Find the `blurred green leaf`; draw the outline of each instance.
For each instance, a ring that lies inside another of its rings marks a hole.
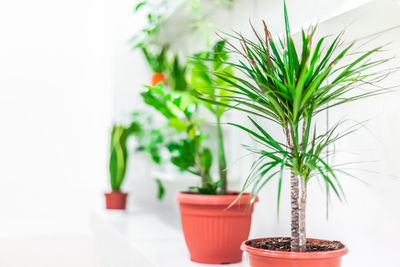
[[[147,1],[142,1],[138,3],[135,7],[135,11],[138,11],[139,9],[147,4]]]
[[[173,118],[169,120],[169,125],[173,127],[179,131],[187,131],[188,125],[179,119],[177,118]]]
[[[155,179],[157,186],[157,198],[158,200],[162,200],[164,198],[165,192],[165,188],[162,183],[162,181],[158,178]]]

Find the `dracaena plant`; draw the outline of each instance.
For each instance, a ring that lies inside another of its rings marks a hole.
[[[333,192],[342,200],[344,194],[337,175],[340,170],[327,161],[328,147],[353,130],[339,132],[340,122],[325,131],[321,131],[316,116],[327,109],[352,102],[381,93],[386,90],[374,85],[388,73],[386,72],[377,72],[375,68],[386,62],[387,59],[378,60],[371,57],[382,50],[382,46],[366,51],[356,49],[356,42],[346,43],[342,40],[343,32],[334,37],[313,38],[316,28],[312,28],[307,32],[302,30],[299,44],[293,41],[290,30],[286,4],[284,8],[285,32],[283,39],[277,37],[274,41],[264,21],[264,33],[260,34],[253,29],[255,36],[255,42],[237,33],[231,36],[241,45],[230,44],[232,52],[239,56],[239,62],[229,62],[244,77],[224,72],[217,72],[216,76],[230,84],[235,88],[225,90],[236,94],[227,96],[199,95],[199,98],[208,103],[239,110],[248,113],[252,128],[233,124],[252,136],[260,144],[262,148],[247,147],[259,156],[243,186],[243,191],[251,186],[253,194],[257,194],[261,188],[274,178],[278,180],[278,210],[284,170],[288,169],[290,173],[291,213],[291,251],[296,252],[306,251],[306,227],[305,223],[307,196],[307,185],[310,180],[319,178],[325,183],[326,193]],[[283,136],[273,136],[253,118],[253,115],[275,123],[283,129]],[[360,92],[359,86],[366,86],[367,90]],[[282,142],[283,137],[287,142]]]
[[[228,52],[225,48],[226,44],[224,40],[216,42],[211,51],[206,51],[195,54],[190,62],[190,69],[191,73],[190,82],[191,86],[200,94],[211,95],[224,95],[222,96],[232,95],[232,93],[225,90],[220,90],[220,88],[228,89],[231,85],[224,80],[217,77],[214,73],[221,72],[228,73],[233,76],[233,69],[231,65],[223,63],[228,59]],[[217,105],[206,102],[203,102],[204,106],[215,116],[217,129],[218,159],[218,164],[220,187],[220,194],[227,195],[227,168],[224,142],[224,138],[221,119],[227,110],[226,106]],[[224,101],[224,99],[218,98],[219,101]],[[225,101],[224,103],[229,103]]]
[[[201,177],[201,186],[192,188],[203,194],[216,194],[217,189],[219,184],[214,182],[211,177],[212,155],[210,149],[204,146],[203,142],[206,136],[200,129],[199,125],[203,120],[195,116],[198,110],[198,101],[186,80],[187,72],[187,67],[179,63],[178,57],[175,57],[170,70],[168,83],[170,88],[165,87],[164,83],[160,83],[153,87],[146,85],[147,91],[141,93],[142,98],[146,104],[152,107],[166,119],[169,126],[175,129],[180,138],[176,138],[165,145],[171,154],[170,161],[181,170],[197,175]],[[183,136],[178,134],[183,132]]]

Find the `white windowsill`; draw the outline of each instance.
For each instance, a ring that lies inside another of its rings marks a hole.
[[[189,256],[180,227],[171,223],[167,223],[168,220],[162,220],[163,216],[168,216],[168,210],[155,213],[147,210],[144,208],[134,207],[131,212],[115,211],[96,211],[92,212],[91,219],[92,227],[94,232],[97,254],[100,258],[98,260],[100,267],[127,267],[131,266],[150,267],[177,267],[222,266],[220,265],[207,265],[195,263],[189,260]],[[231,267],[243,267],[247,266],[245,258],[242,263],[228,265]]]

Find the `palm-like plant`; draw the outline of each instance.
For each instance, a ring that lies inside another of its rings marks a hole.
[[[343,199],[344,195],[334,167],[326,160],[328,146],[355,129],[354,128],[341,133],[337,133],[340,122],[324,132],[319,132],[315,118],[317,114],[332,107],[348,103],[381,93],[385,90],[374,85],[378,80],[383,78],[388,73],[373,71],[375,67],[385,63],[388,59],[374,60],[370,57],[381,51],[382,47],[367,51],[352,51],[355,46],[355,42],[345,45],[342,40],[343,32],[333,38],[323,37],[316,41],[315,47],[313,47],[315,28],[311,28],[309,32],[302,31],[301,51],[297,51],[290,30],[287,10],[285,4],[285,37],[274,41],[264,21],[264,38],[253,29],[257,40],[254,42],[238,34],[231,36],[241,43],[239,47],[230,44],[233,52],[240,56],[239,63],[229,62],[234,68],[244,74],[247,78],[243,78],[222,71],[215,75],[231,85],[236,89],[221,89],[234,94],[199,96],[205,102],[235,109],[272,121],[282,127],[287,142],[283,143],[271,135],[251,117],[249,118],[256,131],[240,125],[233,124],[251,135],[256,141],[262,145],[261,149],[246,147],[259,155],[243,187],[243,191],[251,186],[254,195],[275,176],[278,180],[278,209],[284,169],[290,169],[291,215],[291,251],[302,252],[306,250],[306,227],[305,223],[307,194],[307,184],[313,177],[320,176],[326,186],[326,193],[333,191],[339,199]],[[356,89],[364,85],[371,87],[369,91],[361,92]],[[349,59],[348,63],[342,63],[345,58]]]

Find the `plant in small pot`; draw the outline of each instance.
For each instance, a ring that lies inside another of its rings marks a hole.
[[[181,68],[176,59],[168,83],[172,87],[169,91],[160,84],[155,87],[148,87],[148,91],[143,93],[144,101],[158,110],[168,121],[170,126],[181,132],[185,133],[185,137],[180,138],[176,141],[170,142],[167,146],[171,154],[171,162],[181,170],[199,176],[201,182],[199,186],[193,186],[188,191],[177,193],[176,198],[180,205],[182,228],[192,261],[211,264],[233,263],[241,261],[242,255],[239,244],[248,238],[253,208],[253,202],[250,206],[245,198],[249,195],[243,195],[243,201],[236,203],[227,209],[230,204],[237,198],[237,194],[227,191],[225,153],[223,145],[223,137],[221,128],[219,128],[219,151],[220,179],[214,182],[210,172],[213,160],[211,150],[203,145],[206,134],[200,130],[200,125],[203,119],[197,117],[199,104],[191,85],[197,78],[196,85],[203,88],[204,83],[197,79],[204,70],[205,65],[195,69],[190,69],[192,75],[189,84],[187,81],[186,66]],[[215,110],[218,120],[222,116],[224,109],[219,107]],[[223,43],[219,43],[214,49],[224,49]]]
[[[160,47],[154,45],[146,46],[143,43],[140,47],[144,56],[153,73],[151,79],[151,86],[154,86],[161,82],[163,82],[167,79],[165,75],[167,71],[168,62],[167,57],[168,46],[164,46]]]
[[[302,44],[297,50],[291,35],[286,7],[285,4],[285,40],[274,41],[265,23],[263,37],[254,30],[256,41],[251,41],[240,34],[232,35],[241,44],[237,47],[229,42],[233,52],[241,58],[239,64],[233,62],[229,64],[246,76],[244,78],[227,73],[219,72],[215,74],[233,86],[235,94],[224,97],[222,101],[213,95],[199,95],[199,98],[208,103],[236,109],[248,114],[253,128],[233,124],[254,138],[262,147],[246,147],[259,156],[253,165],[249,177],[244,183],[243,190],[250,188],[254,196],[270,181],[275,177],[278,182],[278,209],[285,168],[290,172],[291,220],[291,237],[267,238],[248,240],[242,243],[242,250],[249,254],[249,262],[252,267],[271,266],[278,267],[340,267],[341,257],[347,253],[347,247],[340,242],[306,238],[306,221],[307,185],[310,180],[320,178],[325,185],[327,197],[331,191],[343,200],[344,194],[337,175],[338,170],[326,160],[326,155],[333,155],[328,147],[357,128],[358,124],[340,133],[338,132],[343,122],[339,122],[325,131],[321,130],[321,117],[315,118],[322,112],[337,106],[379,94],[386,91],[374,84],[387,76],[387,71],[379,72],[373,69],[388,61],[370,58],[381,51],[381,47],[367,51],[356,51],[354,42],[344,45],[341,33],[328,42],[328,37],[312,40],[316,29],[312,27],[309,33],[302,31]],[[250,116],[256,116],[274,123],[282,128],[282,136],[273,136]],[[359,86],[369,86],[369,91],[360,91]],[[225,90],[231,94],[232,89]]]
[[[121,191],[121,187],[124,180],[128,162],[128,157],[129,155],[127,147],[127,140],[131,135],[140,133],[142,131],[141,126],[138,122],[134,121],[127,127],[120,125],[115,124],[112,129],[111,135],[110,148],[109,170],[110,180],[111,192],[105,193],[106,203],[106,209],[113,209],[124,210],[126,207],[126,202],[128,194]]]
[[[134,48],[140,48],[149,66],[153,72],[151,79],[151,86],[155,86],[157,83],[166,81],[166,74],[168,65],[167,58],[168,45],[159,42],[159,38],[160,28],[162,24],[164,15],[168,8],[168,0],[154,1],[149,1],[145,0],[136,4],[135,8],[135,12],[139,12],[144,8],[146,12],[145,18],[147,22],[139,32],[133,36],[132,41],[134,44]]]

